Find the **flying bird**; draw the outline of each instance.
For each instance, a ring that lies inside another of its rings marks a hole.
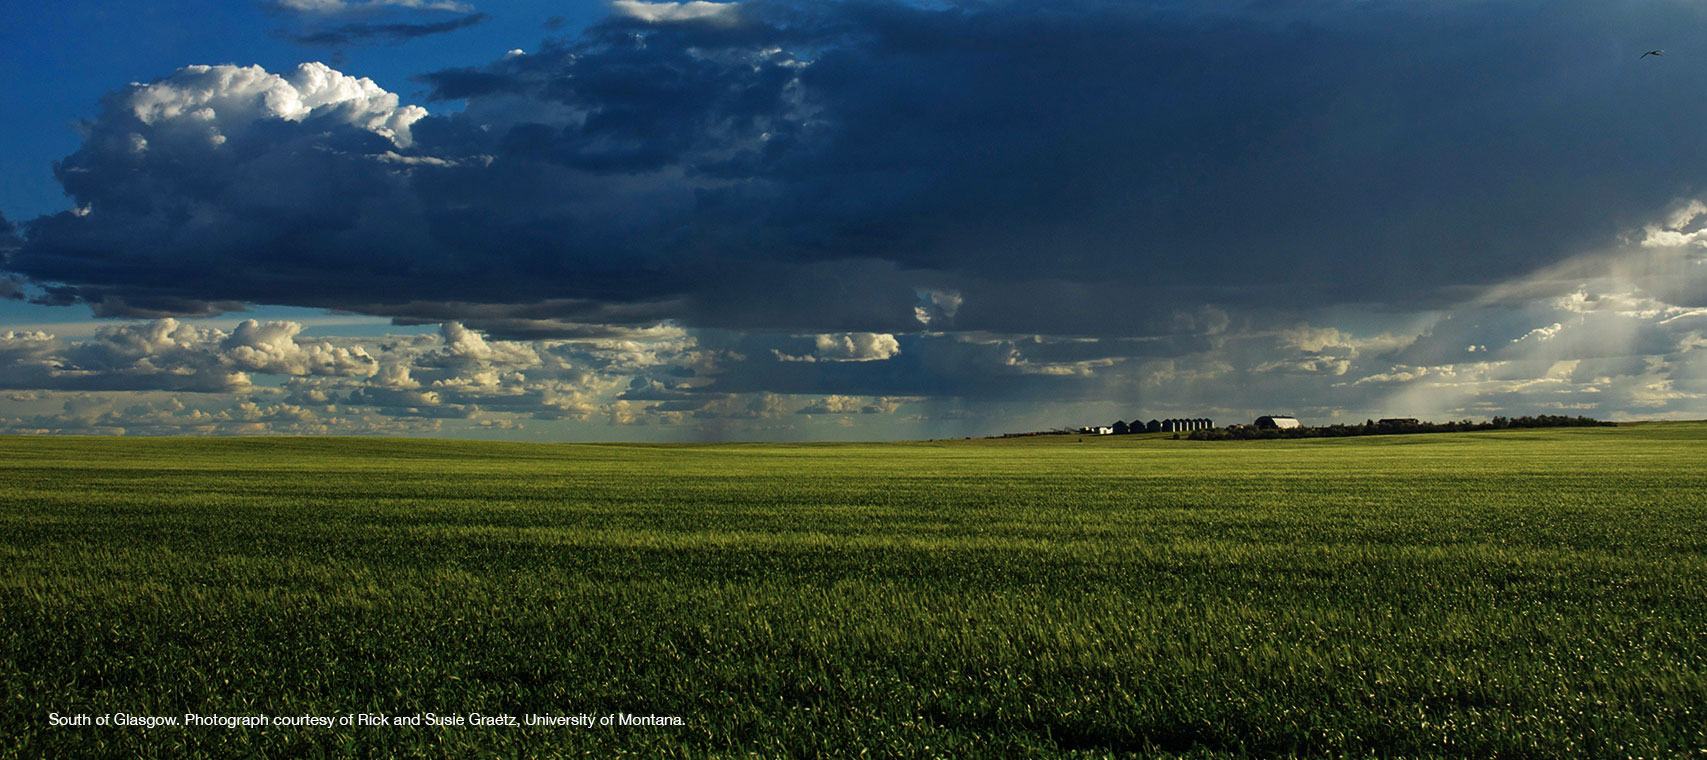
[[[1663,50],[1652,50],[1646,52],[1639,56],[1639,60],[1646,57],[1650,55],[1659,56],[1663,56],[1667,53]]]

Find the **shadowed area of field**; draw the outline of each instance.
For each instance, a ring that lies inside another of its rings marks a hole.
[[[624,446],[355,439],[0,439],[0,707],[1,757],[60,757],[740,755],[1015,756],[1134,754],[1192,757],[1318,755],[1445,757],[1685,756],[1707,747],[1707,470],[1707,423],[1290,441],[1177,442],[1160,435],[878,444]],[[149,715],[538,714],[625,713],[681,716],[684,727],[152,728],[49,727],[48,713]]]

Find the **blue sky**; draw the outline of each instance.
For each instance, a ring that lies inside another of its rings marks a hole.
[[[240,0],[236,2],[15,4],[0,12],[8,117],[0,126],[0,213],[14,229],[0,248],[0,431],[160,434],[366,433],[573,439],[882,438],[958,436],[1173,415],[1241,422],[1262,413],[1294,413],[1309,422],[1564,413],[1619,419],[1700,418],[1707,403],[1707,218],[1699,137],[1703,10],[1689,2],[894,2],[484,3],[473,0]]]

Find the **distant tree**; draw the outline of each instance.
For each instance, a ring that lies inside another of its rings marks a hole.
[[[1540,415],[1513,418],[1495,417],[1492,421],[1479,423],[1468,419],[1438,423],[1404,419],[1391,419],[1383,422],[1367,421],[1362,426],[1337,424],[1324,427],[1305,427],[1286,429],[1261,429],[1253,427],[1242,427],[1236,430],[1216,431],[1194,431],[1189,437],[1194,440],[1302,438],[1479,431],[1507,428],[1522,428],[1580,426],[1614,426],[1618,423],[1597,420],[1585,416]]]

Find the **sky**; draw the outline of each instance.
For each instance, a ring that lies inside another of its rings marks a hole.
[[[1306,424],[1556,414],[1623,420],[1707,418],[1707,141],[1700,140],[1707,8],[1695,0],[1522,2],[1501,0],[852,0],[653,3],[459,0],[233,0],[162,3],[71,1],[0,8],[0,72],[8,84],[0,143],[0,434],[356,434],[560,440],[867,440],[960,437],[1184,416],[1242,424],[1261,414],[1294,414]]]

